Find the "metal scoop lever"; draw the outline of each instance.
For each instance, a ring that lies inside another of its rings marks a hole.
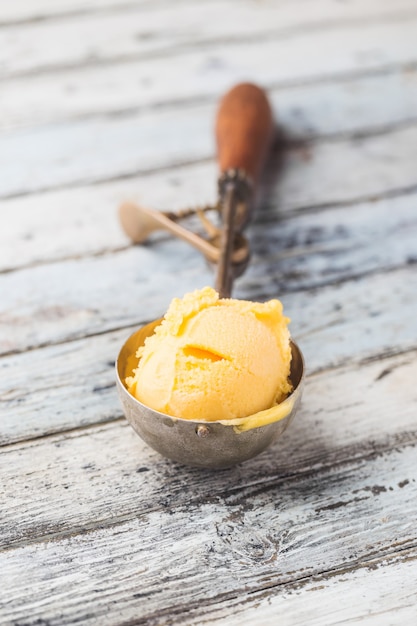
[[[164,229],[179,238],[185,241],[201,252],[210,263],[218,264],[220,257],[219,242],[221,238],[221,230],[210,223],[202,221],[206,228],[210,233],[210,240],[205,238],[184,227],[175,220],[173,214],[163,212],[144,207],[131,202],[125,202],[119,208],[119,217],[124,230],[134,243],[143,243],[151,233],[159,229]],[[241,235],[231,239],[230,263],[237,268],[248,262],[249,258],[249,244],[245,237]]]

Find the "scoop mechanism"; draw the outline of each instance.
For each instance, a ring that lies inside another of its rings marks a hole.
[[[215,287],[221,298],[230,298],[234,279],[243,274],[249,262],[250,255],[249,244],[243,233],[251,218],[256,205],[256,191],[274,134],[274,126],[272,112],[265,92],[254,84],[242,83],[228,91],[220,103],[216,120],[216,134],[218,158],[220,172],[218,180],[218,201],[216,205],[184,210],[178,213],[162,212],[139,206],[131,202],[124,202],[119,209],[119,217],[124,230],[134,243],[141,243],[155,230],[164,229],[194,246],[216,269]],[[161,321],[157,320],[134,332],[122,347],[116,364],[118,392],[128,421],[145,442],[163,455],[181,463],[208,468],[224,468],[246,460],[260,453],[283,433],[297,410],[301,397],[304,369],[303,357],[297,345],[291,341],[292,356],[290,378],[293,391],[279,406],[274,421],[262,421],[262,414],[237,420],[209,421],[175,418],[152,409],[143,404],[128,392],[125,381],[137,365],[136,352]],[[207,235],[203,237],[180,225],[179,220],[195,214],[199,217]],[[220,228],[209,220],[206,213],[213,210],[219,213]]]
[[[221,298],[231,296],[233,280],[243,274],[248,265],[250,256],[249,243],[242,233],[249,222],[255,207],[257,186],[274,134],[274,125],[271,109],[265,92],[254,84],[242,83],[234,87],[223,97],[218,110],[215,127],[220,174],[218,180],[218,200],[216,204],[174,213],[156,211],[127,201],[119,207],[119,216],[124,231],[133,242],[142,244],[154,230],[164,229],[187,242],[203,253],[207,260],[216,267],[215,287]],[[203,237],[182,226],[179,221],[194,214],[198,215],[208,237]],[[220,228],[208,219],[206,213],[210,211],[216,211],[220,218]]]

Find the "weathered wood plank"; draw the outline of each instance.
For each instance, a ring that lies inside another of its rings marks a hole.
[[[392,198],[319,212],[315,212],[293,216],[289,219],[279,219],[275,210],[259,213],[258,219],[249,232],[252,252],[251,267],[244,287],[263,292],[263,284],[269,284],[272,276],[278,293],[284,293],[289,290],[310,288],[375,271],[386,271],[417,260],[417,218],[415,210],[416,193],[405,196]]]
[[[128,244],[117,221],[117,206],[128,197],[146,205],[170,210],[216,201],[216,165],[211,161],[203,164],[194,164],[130,179],[86,187],[60,190],[12,199],[3,202],[3,211],[8,212],[0,233],[0,270],[8,270],[36,263],[90,254],[98,254],[122,248]],[[360,141],[317,142],[308,148],[286,150],[284,169],[278,180],[270,184],[266,197],[269,205],[268,215],[286,216],[316,206],[328,206],[358,201],[362,198],[407,191],[417,184],[414,163],[417,158],[417,126],[378,137],[368,137]],[[201,151],[209,141],[208,131],[196,144]],[[23,185],[23,171],[14,166],[15,172]],[[172,142],[166,141],[167,150],[179,140],[179,135]],[[367,214],[372,210],[364,206],[359,209]],[[91,164],[95,163],[94,154],[90,154]],[[264,209],[259,212],[259,217],[267,213]],[[190,155],[185,152],[181,157],[187,159]],[[163,150],[161,145],[158,153],[161,157]],[[147,157],[144,149],[143,160]]]
[[[212,158],[214,151],[214,139],[211,127],[212,122],[205,114],[188,116],[187,108],[179,110],[160,111],[157,119],[152,112],[122,119],[88,120],[5,134],[0,144],[0,154],[3,175],[0,181],[0,196],[5,197],[82,183],[96,182],[148,173],[156,168],[166,168]],[[297,188],[294,203],[299,203],[303,185],[299,185],[296,166],[306,168],[306,161],[320,159],[312,167],[321,166],[321,176],[309,190],[313,203],[320,189],[331,180],[330,176],[336,171],[341,179],[348,177],[345,183],[352,196],[352,182],[359,185],[362,178],[368,181],[367,169],[372,162],[371,175],[375,172],[379,179],[375,193],[393,185],[416,184],[410,164],[415,157],[417,129],[414,125],[404,129],[365,139],[351,138],[335,142],[320,142],[309,150],[304,147],[289,154],[289,171],[285,170],[280,190],[293,185],[291,174],[297,178]],[[330,153],[333,161],[328,177],[322,174],[328,170],[320,160]],[[307,175],[303,180],[308,187],[313,182]],[[43,147],[41,154],[38,145]]]
[[[0,8],[0,25],[26,21],[37,21],[60,18],[66,18],[71,15],[82,15],[88,13],[95,13],[98,19],[97,13],[106,12],[116,13],[121,12],[134,12],[137,7],[160,11],[170,3],[165,0],[142,0],[118,2],[114,0],[62,0],[58,3],[53,0],[14,0],[13,4],[3,4]],[[292,19],[288,25],[293,24],[301,12],[302,18],[342,19],[356,18],[360,16],[366,18],[375,14],[379,16],[392,15],[392,4],[386,0],[367,0],[360,3],[355,0],[342,7],[337,2],[326,0],[316,1],[314,12],[310,2],[299,0],[297,6],[298,11],[294,10],[292,3],[288,4],[284,3],[279,0],[267,0],[263,5],[263,10],[278,12],[281,20]],[[251,10],[250,2],[243,3],[239,0],[232,0],[214,3],[201,0],[200,6],[205,9],[209,8],[211,4],[216,4],[219,8],[226,7],[230,10],[239,2],[239,6],[247,13]],[[177,4],[185,14],[190,14],[190,0],[177,0]],[[409,0],[402,0],[395,6],[403,10],[415,7]]]
[[[171,298],[213,282],[213,277],[203,258],[182,242],[167,239],[154,246],[141,246],[128,249],[116,254],[39,266],[0,276],[0,291],[6,295],[0,302],[0,353],[8,353],[125,327],[159,317],[165,310]],[[331,281],[362,273],[365,269],[384,268],[413,259],[413,236],[408,240],[405,229],[403,236],[404,250],[393,244],[385,260],[382,252],[387,240],[382,237],[382,246],[368,244],[366,237],[356,257],[363,267],[355,267],[355,256],[349,246],[343,247],[343,231],[339,232],[341,255],[322,234],[311,227],[311,236],[317,247],[310,250],[312,262],[307,263],[301,249],[297,265],[296,257],[282,255],[281,267],[260,256],[260,249],[264,244],[263,236],[259,235],[256,261],[236,284],[235,296],[244,299],[255,299],[282,296],[287,312],[294,319],[293,334],[310,342],[311,319],[314,327],[325,326],[329,341],[346,343],[347,354],[351,354],[352,339],[340,337],[357,324],[356,311],[368,340],[362,341],[358,330],[354,334],[365,351],[372,351],[376,328],[380,332],[381,311],[385,311],[399,327],[397,334],[399,347],[415,340],[415,291],[417,276],[413,265],[398,272],[366,277],[360,281],[326,287],[318,292],[287,293],[307,284],[323,284],[330,275]],[[370,236],[381,233],[381,229],[370,227]],[[329,228],[336,231],[337,217]],[[171,279],[175,260],[175,282]]]
[[[255,224],[252,230],[253,260],[243,289],[255,296],[266,289],[271,297],[292,288],[324,282],[405,263],[415,252],[416,230],[413,198],[404,197],[372,205],[302,216],[281,222],[272,228],[266,224]],[[129,329],[2,359],[0,363],[0,421],[2,425],[0,439],[3,443],[114,418],[120,411],[114,396],[112,363]],[[310,371],[347,360],[362,359],[384,351],[415,345],[417,340],[413,295],[415,287],[415,274],[412,267],[407,271],[367,279],[362,288],[350,283],[340,292],[340,287],[330,288],[328,296],[287,294],[284,301],[293,319],[293,333],[302,340]],[[9,314],[3,312],[3,348],[11,347],[11,337],[21,342],[26,331],[26,342],[33,341],[33,316],[36,316],[37,332],[48,331],[49,322],[54,318],[64,332],[69,323],[74,330],[83,317],[88,317],[89,301],[99,302],[93,290],[99,275],[110,273],[100,265],[86,286],[86,311],[69,311],[62,299],[57,309],[51,301],[49,312],[29,312],[30,320],[21,319],[19,326],[11,334]],[[144,295],[141,291],[130,322],[145,316]],[[108,307],[108,315],[114,312],[114,302],[110,301],[116,288],[110,283],[107,297],[101,307]],[[52,284],[48,273],[36,282],[42,304],[46,304],[42,283]],[[91,384],[79,376],[80,364],[90,373],[96,393],[91,393]],[[161,289],[159,311],[153,310],[155,318],[166,308],[165,289]],[[357,312],[349,303],[353,294],[360,295]],[[15,287],[17,295],[32,279],[26,278]],[[373,291],[376,283],[379,295],[369,301],[368,286]],[[390,290],[396,293],[387,307],[385,299]],[[367,340],[353,341],[362,332],[369,333]],[[82,412],[76,410],[81,396],[85,397]],[[31,394],[27,394],[28,370],[33,372],[30,378]],[[317,351],[317,345],[327,341],[328,349]],[[117,284],[118,264],[115,256],[113,263]],[[65,340],[65,335],[51,336],[50,340]],[[323,312],[321,322],[317,324],[317,311]],[[136,272],[136,262],[131,260],[131,272]],[[170,283],[172,268],[163,281]],[[74,281],[78,274],[77,261],[74,266]],[[102,331],[99,321],[95,326],[96,332]],[[132,281],[124,268],[123,272],[128,282]],[[362,324],[356,320],[360,313]]]
[[[124,330],[59,345],[0,359],[0,444],[6,444],[61,431],[116,419],[123,415],[115,390],[115,379],[114,362],[118,352],[129,331]],[[81,375],[81,371],[88,372],[88,376]]]
[[[99,119],[79,121],[69,124],[51,125],[44,128],[9,133],[5,133],[0,144],[0,156],[3,174],[0,184],[0,195],[5,196],[78,183],[86,183],[149,172],[156,168],[164,168],[209,158],[214,154],[214,140],[212,131],[206,132],[211,121],[197,115],[189,117],[185,108],[179,111],[161,111],[157,117],[150,112],[123,119]]]
[[[27,22],[36,22],[51,19],[65,19],[70,16],[74,15],[104,11],[124,10],[132,6],[140,6],[148,8],[161,3],[154,0],[135,0],[134,3],[127,0],[123,2],[112,0],[60,0],[59,3],[54,0],[14,0],[13,3],[3,3],[0,7],[0,26],[7,26]]]
[[[163,123],[165,118],[158,119],[159,109],[186,107],[189,116],[197,115],[203,119],[201,125],[202,133],[211,125],[215,110],[213,103],[222,94],[215,88],[204,96],[196,94],[190,103],[176,92],[175,98],[168,83],[166,94],[162,89],[165,83],[155,91],[152,82],[146,90],[141,81],[131,79],[140,73],[140,68],[133,64],[128,64],[63,72],[58,75],[43,75],[6,81],[2,86],[2,97],[0,103],[0,128],[7,130],[88,117],[109,115],[128,116],[154,108],[155,124]],[[416,119],[417,73],[413,67],[404,68],[400,66],[374,75],[350,75],[329,81],[292,85],[287,83],[277,87],[272,79],[269,93],[276,115],[290,137],[304,139],[319,135],[376,130]],[[230,84],[236,79],[231,75]],[[169,126],[165,132],[172,132]]]
[[[111,420],[121,415],[121,410],[115,393],[113,364],[121,345],[131,330],[126,329],[107,334],[45,348],[32,352],[6,357],[0,360],[0,443],[5,444],[81,426]],[[325,307],[318,297],[314,297],[310,308],[303,313],[308,296],[301,300],[299,309],[292,311],[294,327],[298,330],[310,373],[336,363],[359,361],[385,351],[390,351],[417,344],[417,333],[413,305],[413,282],[409,287],[407,278],[402,281],[402,293],[396,292],[389,307],[385,305],[383,289],[379,301],[373,299],[371,309],[362,313],[364,305],[359,304],[356,313],[352,306],[344,305],[347,311],[336,314],[337,308],[342,306],[338,287],[334,293],[335,300],[326,306],[320,324],[316,323],[317,313]],[[379,281],[385,283],[386,292],[398,287],[398,278],[395,274],[390,281],[389,276]],[[411,308],[408,322],[404,315],[404,307]],[[89,373],[89,377],[80,376],[80,369]],[[366,300],[367,286],[362,297]],[[365,333],[366,340],[361,339],[361,333]],[[374,289],[372,281],[369,290]],[[291,297],[286,304],[291,305]],[[318,350],[317,345],[324,345]]]
[[[168,33],[166,17],[174,10],[167,0],[147,4],[147,10],[87,0],[84,6],[64,0],[50,11],[62,18],[1,29],[13,54],[5,57],[5,72],[27,75],[26,89],[37,93],[13,111],[13,98],[25,100],[22,77],[8,81],[3,128],[21,128],[5,134],[1,165],[0,196],[37,193],[4,203],[8,231],[0,233],[0,269],[15,270],[0,276],[0,336],[3,352],[46,347],[0,358],[0,436],[4,445],[0,458],[0,590],[0,621],[10,624],[142,624],[224,622],[237,610],[234,623],[274,623],[274,611],[294,622],[359,620],[367,613],[377,626],[402,618],[405,623],[415,609],[417,492],[415,483],[417,330],[416,220],[414,214],[416,125],[416,7],[404,0],[393,6],[389,1],[242,3],[242,21],[218,26],[212,17],[219,2],[199,4],[181,1]],[[248,272],[236,287],[236,297],[259,298],[282,295],[309,367],[304,406],[286,436],[265,454],[232,470],[216,473],[184,468],[160,458],[138,439],[121,416],[114,388],[112,362],[126,333],[146,317],[160,316],[172,296],[213,280],[199,256],[180,243],[163,237],[158,243],[128,250],[115,220],[115,206],[126,195],[163,207],[212,198],[216,188],[209,114],[219,93],[233,81],[252,76],[275,89],[272,97],[290,136],[301,143],[289,149],[282,174],[250,233],[254,255]],[[33,0],[32,17],[48,17],[48,0]],[[57,191],[60,187],[109,179],[128,180]],[[366,584],[375,585],[362,603],[354,598]],[[270,13],[270,23],[264,26],[253,16]],[[327,606],[320,616],[313,611],[321,601]],[[338,80],[375,73],[370,79]],[[297,100],[310,98],[308,103],[297,111]],[[264,58],[289,60],[266,65]],[[104,222],[96,242],[93,229]],[[37,95],[55,79],[57,86]],[[134,16],[145,16],[136,30]],[[143,176],[151,168],[168,170]],[[410,63],[412,72],[397,71]]]
[[[173,209],[198,204],[198,199],[209,203],[215,201],[215,166],[211,163],[184,167],[174,172],[155,174],[139,180],[119,182],[96,187],[54,192],[11,200],[4,205],[8,212],[7,221],[0,233],[0,269],[6,271],[35,263],[114,251],[128,246],[129,242],[123,234],[117,218],[117,206],[128,197],[136,197],[137,201],[147,205]],[[303,208],[301,204],[294,204],[293,184],[288,183],[288,189],[281,190],[279,183],[271,191],[267,209],[260,209],[257,223],[248,231],[257,250],[265,246],[264,253],[273,250],[275,260],[288,254],[290,246],[292,256],[299,256],[300,245],[303,255],[314,251],[318,243],[330,243],[330,237],[344,248],[350,247],[353,241],[359,245],[370,245],[375,249],[393,230],[405,231],[406,242],[415,227],[414,201],[415,194],[363,203],[357,206],[330,211],[324,216],[297,217],[288,222],[282,219]],[[346,198],[336,179],[333,184],[323,185],[322,205],[331,204],[340,194],[344,203]],[[299,178],[308,177],[314,185],[314,167],[312,173],[309,163],[304,168],[301,154],[301,164],[296,163],[297,154],[291,156]],[[402,244],[400,262],[413,252],[412,241],[411,246]],[[379,249],[385,260],[396,251],[397,238],[391,250]],[[273,236],[269,244],[261,234],[266,232],[264,221],[268,222],[268,236]],[[319,168],[322,164],[319,157],[312,160]],[[358,182],[355,193],[363,191]],[[310,190],[303,184],[304,195]],[[329,167],[333,159],[327,154]],[[371,180],[365,178],[365,183],[372,184]],[[373,172],[367,171],[370,179]],[[277,224],[271,223],[276,218]]]
[[[325,206],[362,199],[373,199],[390,192],[407,191],[416,184],[405,163],[405,158],[414,159],[412,144],[415,140],[416,135],[414,127],[401,130],[374,137],[349,139],[344,142],[324,142],[312,145],[310,149],[301,148],[289,151],[284,162],[284,167],[276,187],[277,191],[272,200],[280,207],[283,199],[284,207],[290,205],[293,210]],[[335,189],[337,185],[338,193],[331,192],[332,199],[329,203],[324,200],[331,188]],[[343,149],[343,155],[336,155],[337,145]],[[291,203],[284,199],[292,197]]]
[[[260,456],[231,470],[212,472],[182,467],[164,459],[145,445],[124,420],[115,423],[53,436],[4,448],[0,457],[2,516],[1,547],[23,543],[58,533],[75,533],[87,528],[108,525],[154,511],[185,505],[189,506],[192,501],[215,500],[221,495],[239,499],[239,490],[272,483],[289,484],[302,474],[322,471],[355,459],[360,466],[367,465],[365,459],[384,453],[391,448],[414,444],[417,440],[415,417],[416,392],[414,384],[417,356],[415,352],[372,363],[358,369],[349,367],[314,375],[307,380],[303,406],[284,438]],[[92,389],[102,381],[93,380],[89,383],[77,380],[71,394],[54,393],[44,408],[52,421],[58,409],[77,425],[77,418],[85,410],[88,414],[94,402],[98,414],[107,408],[120,414],[114,387],[111,393],[96,394]],[[33,386],[34,404],[42,393]],[[17,412],[16,419],[24,417]],[[71,396],[78,397],[78,404]]]
[[[117,217],[117,208],[125,199],[132,199],[147,206],[169,210],[176,210],[189,206],[215,202],[217,169],[214,162],[200,164],[192,164],[169,171],[160,172],[136,178],[86,187],[79,187],[31,195],[4,201],[3,206],[7,213],[7,217],[0,232],[0,269],[5,271],[34,263],[53,261],[66,258],[107,253],[129,246],[130,242],[123,233]],[[19,251],[17,256],[16,245]]]
[[[4,618],[16,623],[29,614],[32,620],[43,619],[54,625],[77,622],[109,624],[128,622],[152,624],[187,608],[206,607],[228,598],[295,581],[339,568],[353,568],[365,560],[389,555],[416,545],[417,492],[415,478],[415,449],[408,447],[366,461],[339,466],[323,472],[302,475],[291,481],[275,481],[271,484],[248,486],[231,494],[218,495],[213,499],[176,506],[172,504],[167,511],[152,511],[149,500],[147,513],[115,526],[37,545],[30,545],[0,553],[0,569],[4,577],[3,592],[8,601],[3,608]],[[147,499],[145,482],[138,473],[138,501]],[[195,484],[188,487],[189,497],[197,494]],[[184,481],[186,473],[177,469],[178,481]],[[68,489],[74,488],[72,477],[68,474]],[[219,572],[225,573],[219,586]]]
[[[118,254],[42,266],[1,276],[1,292],[8,296],[0,301],[1,313],[1,351],[21,350],[50,342],[53,336],[57,342],[82,337],[88,327],[91,334],[100,333],[141,322],[155,318],[163,313],[172,297],[203,286],[212,282],[212,274],[203,260],[185,245],[179,246],[177,241],[166,241],[157,248],[147,247],[131,248]],[[172,265],[174,257],[180,273],[172,280]],[[130,312],[126,317],[126,303]]]
[[[4,444],[80,426],[110,420],[122,414],[114,390],[114,378],[113,363],[124,340],[131,330],[127,329],[78,341],[44,348],[36,351],[3,358],[0,362],[1,377],[0,382],[0,442]],[[416,346],[417,334],[412,316],[416,313],[411,306],[409,327],[407,332],[407,320],[403,323],[404,328],[398,333],[398,322],[402,317],[404,307],[410,307],[414,287],[412,283],[407,297],[407,280],[403,280],[403,294],[397,292],[390,307],[384,306],[383,295],[380,303],[373,301],[374,308],[363,315],[362,324],[357,322],[354,310],[350,306],[347,313],[336,316],[335,311],[340,304],[338,288],[335,293],[337,299],[326,307],[321,323],[317,327],[314,309],[320,310],[321,302],[315,298],[312,306],[303,313],[306,302],[302,300],[299,310],[293,316],[292,326],[300,325],[299,334],[310,372],[343,362],[359,361],[385,351],[407,348],[407,341]],[[395,289],[399,279],[394,275],[392,282],[388,282],[386,289]],[[351,340],[368,330],[367,339],[356,342]],[[80,367],[89,372],[89,379],[80,375]],[[30,394],[28,394],[28,371],[30,371]],[[84,398],[80,411],[79,402],[80,397]],[[321,350],[316,350],[319,344],[325,344]],[[358,316],[362,308],[359,304]]]
[[[229,598],[225,601],[218,603],[218,607],[198,608],[171,619],[171,623],[186,621],[188,626],[206,624],[226,624],[230,626],[276,626],[278,620],[284,626],[319,626],[345,623],[372,626],[401,626],[414,623],[416,614],[417,594],[417,552],[414,548],[391,557],[362,563],[359,569],[353,571],[348,569],[338,574],[326,575],[290,585],[270,589],[254,594],[246,594],[235,599]]]
[[[56,71],[69,66],[101,63],[121,59],[161,56],[168,58],[184,49],[198,54],[198,48],[215,48],[217,57],[223,42],[249,42],[255,38],[259,47],[261,41],[269,37],[280,39],[306,37],[319,31],[326,40],[328,29],[332,33],[339,30],[338,37],[341,44],[334,50],[338,53],[343,44],[340,39],[346,38],[345,31],[354,28],[359,39],[365,28],[370,27],[370,39],[376,24],[384,26],[388,23],[392,33],[395,21],[404,23],[417,17],[413,0],[397,0],[394,8],[389,1],[369,0],[365,2],[358,0],[342,4],[328,0],[313,4],[307,1],[292,3],[239,3],[239,10],[234,0],[222,0],[202,3],[183,3],[181,7],[181,21],[178,20],[178,7],[168,3],[144,12],[143,6],[124,6],[123,10],[68,17],[64,20],[41,22],[7,28],[0,42],[0,66],[3,77],[39,71]],[[390,52],[384,52],[382,59],[390,56]],[[350,47],[355,37],[350,33]],[[397,43],[391,39],[390,46],[395,47]],[[288,55],[286,64],[291,61]]]
[[[407,349],[415,345],[415,334],[417,330],[417,319],[413,311],[413,304],[415,300],[417,273],[413,266],[406,270],[367,277],[356,282],[343,283],[334,287],[322,288],[314,292],[306,291],[287,295],[283,298],[290,316],[293,312],[292,324],[293,334],[303,347],[303,351],[309,356],[319,351],[314,360],[318,369],[339,365],[350,360],[360,362],[369,357],[384,353],[391,353]],[[388,338],[386,316],[390,316],[388,324],[397,337],[391,343]],[[403,279],[408,283],[405,289],[400,285]]]

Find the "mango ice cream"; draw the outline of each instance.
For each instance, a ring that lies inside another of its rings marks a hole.
[[[277,300],[260,303],[231,299],[220,299],[216,291],[209,286],[173,300],[162,322],[137,352],[138,366],[133,375],[125,380],[130,393],[148,407],[171,416],[187,419],[214,421],[246,417],[273,407],[284,399],[292,391],[289,380],[291,356],[290,337],[288,327],[289,319],[284,316],[281,302]]]

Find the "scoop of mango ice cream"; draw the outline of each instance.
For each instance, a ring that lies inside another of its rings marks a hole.
[[[245,417],[270,408],[284,399],[292,389],[289,380],[291,358],[290,337],[288,327],[289,319],[284,316],[281,302],[277,300],[260,303],[231,299],[220,299],[216,291],[209,287],[185,295],[182,299],[176,298],[172,301],[162,322],[137,352],[139,362],[133,376],[125,379],[129,392],[141,402],[151,408],[174,417],[207,421],[226,420]]]

